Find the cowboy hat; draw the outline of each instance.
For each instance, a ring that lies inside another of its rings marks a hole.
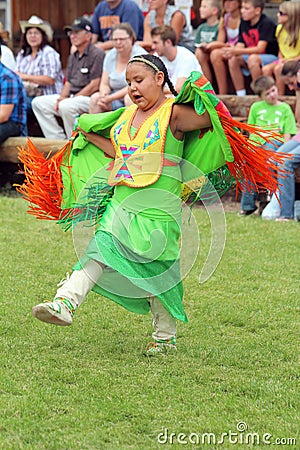
[[[49,22],[45,21],[38,17],[34,15],[32,15],[28,21],[21,21],[19,22],[22,33],[26,34],[25,33],[27,28],[37,28],[44,31],[46,35],[48,38],[49,42],[52,41],[53,35],[53,30]]]

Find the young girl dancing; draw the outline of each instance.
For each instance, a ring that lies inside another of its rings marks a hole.
[[[224,105],[216,98],[209,83],[200,73],[193,72],[177,98],[165,98],[163,87],[166,82],[175,96],[175,92],[163,62],[157,57],[148,54],[133,57],[128,63],[126,74],[129,95],[134,105],[109,113],[83,115],[79,118],[77,136],[72,143],[47,161],[29,142],[29,150],[24,149],[21,155],[28,181],[19,189],[32,206],[31,213],[43,218],[54,218],[73,227],[78,220],[93,216],[98,225],[84,255],[74,267],[73,273],[58,289],[53,300],[39,304],[33,308],[33,315],[39,320],[58,325],[71,325],[75,312],[92,289],[135,313],[146,314],[150,308],[153,319],[153,341],[145,349],[149,356],[176,350],[176,319],[187,322],[187,317],[183,307],[183,290],[180,272],[179,243],[180,231],[182,178],[191,179],[197,184],[199,172],[195,175],[189,169],[185,175],[184,161],[191,161],[206,174],[222,167],[226,164],[236,179],[242,181],[247,174],[242,175],[244,160],[255,159],[255,148],[248,144],[245,136],[237,132],[238,122],[232,120]],[[277,185],[275,177],[275,156],[266,151],[260,159],[261,166],[250,164],[244,167],[250,180],[275,190]],[[235,149],[235,161],[231,150]],[[101,183],[107,175],[107,183]]]

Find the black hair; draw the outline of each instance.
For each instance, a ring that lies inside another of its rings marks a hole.
[[[164,84],[166,83],[168,86],[171,92],[174,96],[177,96],[178,94],[174,86],[169,77],[169,75],[166,67],[162,60],[158,57],[154,55],[150,54],[143,54],[141,55],[137,55],[132,58],[128,63],[129,64],[136,62],[140,62],[145,64],[147,68],[147,69],[152,70],[152,72],[156,74],[159,71],[163,72],[164,76]]]
[[[281,76],[296,76],[298,71],[300,70],[300,60],[296,61],[297,60],[292,60],[284,63],[283,68],[282,66]]]
[[[244,3],[248,3],[253,4],[251,5],[255,8],[260,8],[262,13],[265,5],[265,0],[244,0]]]
[[[23,56],[26,56],[32,53],[32,51],[31,47],[28,43],[27,38],[27,32],[30,28],[36,28],[41,32],[42,36],[42,41],[39,48],[42,49],[47,45],[49,45],[49,41],[47,36],[45,32],[40,28],[37,26],[35,27],[34,25],[31,27],[26,27],[24,34],[22,36],[21,50],[23,50]]]

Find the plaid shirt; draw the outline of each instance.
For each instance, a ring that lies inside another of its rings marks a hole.
[[[51,46],[47,45],[42,49],[40,49],[34,59],[32,61],[32,55],[23,56],[23,49],[18,53],[16,59],[16,71],[24,74],[38,76],[42,75],[47,76],[55,80],[55,84],[44,86],[40,85],[44,95],[60,94],[63,86],[63,74],[60,60],[60,56]]]
[[[26,108],[26,92],[23,85],[21,78],[16,74],[5,66],[0,62],[0,104],[13,104],[14,107],[9,120],[11,120],[21,125],[21,135],[26,135],[27,128],[26,125],[27,121]]]

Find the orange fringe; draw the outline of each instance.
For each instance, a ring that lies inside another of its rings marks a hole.
[[[245,123],[243,123],[219,113],[220,120],[226,136],[230,144],[234,158],[234,162],[225,162],[236,181],[236,190],[253,190],[253,184],[259,191],[268,191],[271,193],[275,193],[278,187],[278,174],[284,176],[282,165],[284,160],[291,157],[291,155],[283,153],[267,150],[259,143],[252,140],[236,130],[237,129],[262,137],[266,142],[270,142],[275,139],[280,141],[282,138],[278,133]]]
[[[23,185],[17,187],[17,189],[22,195],[25,200],[29,202],[29,208],[28,213],[34,215],[40,219],[56,220],[61,219],[64,215],[68,214],[68,210],[61,211],[63,186],[60,168],[63,160],[65,156],[70,154],[72,141],[70,141],[62,148],[52,156],[50,158],[50,153],[45,157],[35,146],[29,137],[27,140],[27,147],[21,147],[19,154],[19,158],[22,164],[26,179]]]
[[[278,187],[277,175],[284,176],[282,168],[283,160],[292,156],[288,154],[274,152],[264,149],[261,145],[242,134],[239,130],[263,137],[268,143],[275,139],[280,141],[280,135],[273,131],[269,131],[255,126],[240,122],[219,112],[218,113],[221,123],[232,150],[234,161],[226,163],[236,182],[236,191],[253,190],[254,185],[257,190],[275,193]],[[62,220],[71,214],[76,212],[69,209],[61,209],[63,188],[62,177],[60,168],[62,164],[71,169],[68,163],[72,144],[72,139],[61,149],[53,155],[49,154],[45,157],[35,146],[28,137],[26,147],[20,148],[19,158],[23,166],[26,179],[23,185],[16,187],[29,204],[28,213],[34,215],[39,219]]]

